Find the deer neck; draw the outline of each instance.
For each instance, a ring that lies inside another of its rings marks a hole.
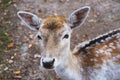
[[[58,66],[57,66],[55,70],[58,75],[64,80],[83,80],[81,79],[82,77],[80,69],[80,64],[79,66],[77,65],[81,63],[79,63],[77,57],[73,55],[71,51],[69,49],[68,53],[64,53],[68,55],[67,57],[66,55],[66,57],[61,60],[63,60],[61,64],[63,64]]]

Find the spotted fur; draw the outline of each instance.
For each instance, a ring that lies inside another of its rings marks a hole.
[[[38,32],[37,35],[38,37],[39,35],[39,45],[42,47],[43,51],[41,54],[40,66],[41,66],[46,69],[54,69],[58,76],[59,75],[60,76],[62,80],[120,80],[120,34],[120,29],[115,30],[108,33],[100,36],[94,39],[80,43],[72,52],[70,49],[70,43],[71,33],[73,29],[82,25],[86,19],[87,15],[88,16],[90,9],[91,8],[87,6],[82,8],[81,8],[74,11],[70,16],[68,21],[63,17],[58,16],[54,16],[43,19],[38,18],[37,16],[31,13],[22,11],[18,12],[18,16],[23,22],[29,28],[33,30]]]

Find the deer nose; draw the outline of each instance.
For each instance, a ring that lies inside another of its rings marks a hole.
[[[44,68],[48,69],[52,69],[55,61],[54,57],[53,59],[49,58],[44,58],[46,59],[42,59],[42,63]]]

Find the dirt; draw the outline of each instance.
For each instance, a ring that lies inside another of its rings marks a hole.
[[[118,0],[6,0],[4,1],[8,1],[7,4],[13,3],[9,6],[5,7],[3,10],[3,6],[7,6],[4,4],[5,5],[0,4],[0,24],[2,24],[2,28],[0,25],[0,30],[1,28],[4,34],[9,38],[5,38],[5,39],[10,41],[5,42],[0,40],[0,46],[2,43],[6,43],[5,46],[7,47],[2,48],[0,47],[3,51],[0,52],[0,80],[58,80],[54,71],[47,71],[39,67],[40,50],[38,46],[34,40],[33,39],[35,35],[36,32],[30,30],[21,23],[16,14],[19,10],[32,12],[33,13],[37,15],[41,18],[44,18],[50,16],[57,13],[59,15],[65,16],[67,20],[69,16],[74,10],[75,10],[81,7],[86,6],[90,6],[91,8],[90,14],[86,21],[85,22],[79,29],[75,29],[73,33],[72,32],[71,49],[73,49],[75,45],[86,40],[89,40],[105,33],[111,30],[115,29],[120,28],[120,1]],[[1,4],[2,0],[0,0]],[[5,30],[3,29],[5,26]],[[8,47],[7,48],[7,49],[4,48]],[[1,35],[0,38],[1,40]]]

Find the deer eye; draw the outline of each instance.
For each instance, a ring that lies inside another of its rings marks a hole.
[[[68,39],[69,37],[69,35],[67,34],[65,35],[64,35],[63,39]]]
[[[41,40],[42,39],[40,35],[38,35],[37,38]]]

